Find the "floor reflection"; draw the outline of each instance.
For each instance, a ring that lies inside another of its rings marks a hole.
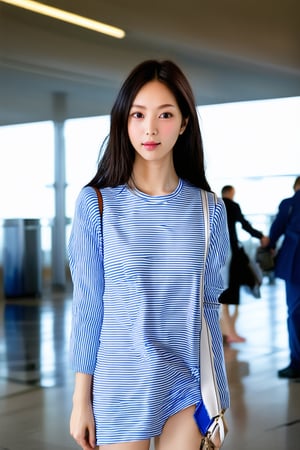
[[[6,300],[0,297],[0,450],[70,450],[78,448],[69,435],[69,414],[72,401],[73,375],[69,369],[68,353],[71,313],[71,286],[67,292],[59,292],[48,288],[44,289],[41,299],[30,299]],[[277,378],[277,370],[285,366],[289,358],[284,285],[277,280],[273,286],[265,282],[261,289],[262,299],[254,299],[242,291],[239,320],[237,324],[238,332],[246,338],[246,343],[225,345],[224,350],[231,397],[231,407],[226,413],[229,428],[229,432],[222,450],[249,450],[267,448],[274,450],[285,450],[299,447],[298,443],[300,432],[300,384]]]
[[[25,382],[29,384],[39,383],[40,377],[40,343],[39,320],[40,308],[20,305],[6,304],[4,310],[4,339],[5,347],[4,364],[1,364],[1,371],[4,371],[7,378],[13,381],[20,382]],[[5,375],[1,373],[1,376]]]
[[[68,373],[68,338],[70,331],[70,302],[47,302],[43,304],[35,299],[29,300],[6,301],[3,310],[3,338],[0,350],[0,377],[4,377],[13,382],[49,387],[59,385],[63,383]]]
[[[229,385],[230,385],[231,403],[230,411],[233,419],[241,432],[246,428],[247,424],[247,407],[245,401],[245,397],[244,393],[245,389],[244,382],[244,377],[247,377],[249,374],[249,363],[238,359],[239,354],[239,350],[237,348],[233,348],[229,345],[225,345],[224,349]]]

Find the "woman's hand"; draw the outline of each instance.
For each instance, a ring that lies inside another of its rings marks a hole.
[[[269,245],[270,241],[269,237],[265,236],[263,236],[260,240],[261,246],[263,247],[267,247]]]
[[[76,373],[75,380],[75,385],[73,397],[73,407],[70,419],[70,433],[71,435],[83,450],[90,450],[96,448],[95,425],[91,399],[92,395],[91,391],[92,383],[92,375],[81,373]]]
[[[95,424],[93,414],[92,407],[90,403],[84,405],[74,402],[70,420],[70,433],[79,446],[81,446],[83,450],[90,450],[96,448],[95,431]]]

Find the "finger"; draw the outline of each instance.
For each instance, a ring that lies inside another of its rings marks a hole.
[[[88,443],[85,439],[85,441],[80,442],[82,443],[77,442],[82,449],[85,450],[91,450],[95,448],[96,447],[91,447],[89,441]]]
[[[86,435],[79,434],[73,433],[71,433],[71,435],[78,445],[84,450],[89,450],[92,448],[89,443]]]
[[[88,430],[88,435],[86,436],[86,440],[87,440],[90,446],[90,448],[94,449],[96,446],[95,432],[95,428],[94,427],[90,427],[92,428]]]

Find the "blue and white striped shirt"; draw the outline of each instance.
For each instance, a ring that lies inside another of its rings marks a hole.
[[[136,190],[131,190],[125,185],[101,190],[104,207],[102,218],[100,216],[96,192],[90,187],[84,188],[78,196],[69,244],[70,267],[74,286],[71,344],[71,364],[74,371],[93,374],[93,405],[96,425],[97,445],[108,443],[146,439],[160,434],[167,418],[186,407],[198,403],[201,398],[199,383],[199,341],[201,321],[199,302],[199,291],[204,251],[204,227],[202,203],[199,189],[180,179],[177,189],[169,195],[153,197]],[[224,364],[222,341],[219,325],[219,305],[218,298],[223,289],[221,270],[226,261],[229,245],[225,207],[221,199],[215,202],[213,194],[209,194],[209,200],[211,235],[205,271],[204,313],[212,334],[215,363],[222,407],[227,408],[230,404]]]

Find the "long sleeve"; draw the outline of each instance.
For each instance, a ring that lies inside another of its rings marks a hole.
[[[73,284],[73,309],[71,335],[70,350],[71,367],[74,371],[84,373],[93,374],[96,362],[96,358],[98,349],[103,316],[103,292],[104,288],[103,275],[103,267],[101,221],[96,194],[92,188],[84,188],[78,196],[68,249],[70,268]]]
[[[228,224],[228,228],[230,239],[231,248],[233,251],[237,249],[239,245],[239,242],[236,227],[236,223],[241,223],[243,229],[247,232],[252,236],[260,239],[263,237],[263,233],[253,228],[249,221],[247,221],[242,212],[239,204],[228,198],[223,198],[226,209],[227,220]]]
[[[289,220],[290,210],[292,203],[292,199],[290,198],[282,201],[279,206],[277,215],[272,224],[270,230],[269,234],[270,240],[270,247],[275,248],[278,240],[285,232]]]
[[[249,221],[248,222],[242,213],[240,206],[237,203],[237,222],[238,220],[241,224],[243,229],[247,232],[252,236],[257,238],[260,239],[263,237],[263,233],[260,231],[252,227],[252,226]]]

